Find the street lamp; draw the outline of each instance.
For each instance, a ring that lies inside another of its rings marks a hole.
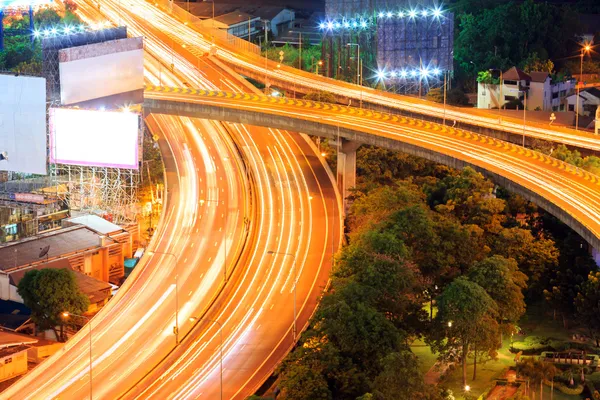
[[[228,210],[225,210],[225,226],[223,230],[223,247],[224,251],[223,272],[224,284],[228,282],[227,269],[227,237],[228,215]],[[202,207],[205,202],[220,204],[219,200],[205,199],[201,199],[199,202]]]
[[[296,260],[296,256],[290,253],[273,251],[269,250],[271,251],[267,251],[267,254],[272,255],[276,255],[289,256],[293,258],[294,283],[293,286],[293,310],[294,316],[292,329],[293,339],[294,343],[296,340],[296,322],[297,318],[296,301],[296,293],[297,279]],[[311,199],[313,198],[308,198]]]
[[[90,318],[85,316],[72,313],[68,312],[69,311],[65,311],[60,314],[64,319],[68,319],[71,316],[85,319],[89,328],[89,372],[90,382],[89,386],[90,392],[90,400],[92,400],[93,389],[92,380],[92,328]]]
[[[588,55],[591,50],[591,45],[587,43],[586,43],[581,47],[580,60],[580,71],[579,80],[577,83],[576,109],[576,124],[575,129],[578,130],[579,110],[579,104],[580,100],[579,96],[580,90],[580,82],[582,82],[582,70],[584,54],[588,52]]]
[[[356,43],[347,43],[346,47],[347,46],[349,47],[353,46],[357,46],[357,77],[356,84],[361,86],[360,108],[362,108],[362,70],[361,72],[362,67],[362,63],[360,57],[360,44]]]
[[[216,320],[205,318],[189,317],[189,321],[193,323],[197,321],[203,321],[203,320],[218,324],[219,325],[220,347],[220,400],[224,399],[223,398],[223,363],[222,365],[223,359],[223,337],[222,335],[223,327],[222,323]]]
[[[150,255],[157,254],[172,256],[175,260],[175,299],[176,303],[175,308],[176,313],[175,314],[175,325],[173,328],[173,332],[175,335],[176,341],[176,345],[180,344],[179,343],[178,336],[179,331],[178,308],[179,310],[178,303],[178,257],[173,254],[169,252],[151,251],[146,252]]]
[[[356,84],[359,85],[360,83],[360,67],[359,63],[360,57],[360,44],[356,43],[348,43],[345,45],[349,47],[353,46],[357,46],[357,77]]]

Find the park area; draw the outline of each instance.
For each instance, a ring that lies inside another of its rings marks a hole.
[[[470,356],[467,361],[467,391],[462,382],[462,369],[460,363],[449,366],[439,360],[427,344],[420,340],[413,341],[411,348],[419,360],[420,369],[427,383],[448,389],[449,399],[464,400],[536,400],[541,399],[564,400],[600,400],[600,370],[598,366],[600,349],[592,339],[580,328],[564,328],[562,320],[556,320],[541,306],[532,305],[519,323],[519,333],[503,338],[503,344],[494,357],[490,357],[486,360],[478,360],[476,376],[473,380],[473,360]],[[543,390],[540,397],[540,386]]]

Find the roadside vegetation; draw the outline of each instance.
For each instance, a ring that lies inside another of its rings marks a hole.
[[[596,338],[600,338],[600,275],[584,241],[566,226],[530,202],[495,185],[471,168],[456,170],[401,153],[365,146],[358,150],[357,168],[359,176],[346,224],[348,244],[337,256],[330,288],[298,344],[278,369],[279,399],[467,399],[490,393],[491,398],[537,399],[550,391],[554,380],[554,398],[573,398],[573,393],[590,392],[590,400],[594,394],[595,366],[578,366],[560,362],[562,357],[582,351],[597,363],[593,355],[600,352]],[[513,397],[492,397],[500,391]]]

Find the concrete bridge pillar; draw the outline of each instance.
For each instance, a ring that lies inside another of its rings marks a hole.
[[[337,164],[337,182],[339,191],[343,199],[343,207],[344,215],[345,217],[348,205],[347,198],[351,192],[348,190],[356,186],[356,151],[361,144],[357,142],[349,141],[345,139],[341,139],[341,143],[338,143]]]

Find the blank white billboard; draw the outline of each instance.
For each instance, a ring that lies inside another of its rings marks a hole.
[[[70,105],[90,100],[144,89],[143,46],[142,37],[122,39],[75,47],[59,50],[59,66],[61,97],[62,104]]]
[[[50,112],[50,160],[55,163],[75,165],[109,167],[131,169],[138,169],[138,134],[139,114],[127,112],[116,112],[59,108],[52,108]]]
[[[44,78],[7,75],[0,75],[0,170],[45,175],[47,151],[46,140],[46,84]]]

